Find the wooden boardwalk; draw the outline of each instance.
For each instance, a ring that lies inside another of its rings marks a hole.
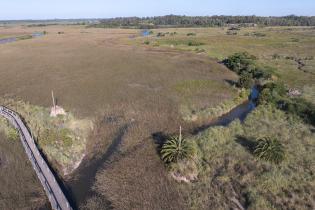
[[[0,115],[4,117],[19,131],[20,139],[27,155],[32,164],[33,167],[47,195],[51,204],[52,208],[56,210],[70,210],[72,209],[68,201],[58,183],[56,180],[54,175],[48,166],[45,160],[42,156],[37,147],[28,129],[17,113],[5,107],[0,106]]]

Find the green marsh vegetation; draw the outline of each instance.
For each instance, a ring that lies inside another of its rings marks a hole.
[[[31,39],[34,37],[31,35],[25,35],[17,37],[17,40],[24,40]]]
[[[191,41],[203,43],[200,47],[209,57],[218,59],[220,61],[226,58],[235,52],[247,52],[251,55],[253,55],[259,60],[258,65],[264,68],[268,66],[271,71],[276,70],[273,74],[278,77],[290,87],[295,88],[304,89],[304,86],[314,86],[315,74],[315,62],[314,58],[315,50],[315,31],[314,27],[291,27],[287,26],[265,27],[246,27],[240,26],[240,30],[237,30],[237,35],[232,36],[226,35],[227,27],[209,28],[176,28],[177,35],[172,37],[168,36],[158,38],[152,37],[150,39],[155,46],[168,48],[170,47],[180,50],[195,52],[195,46],[187,46],[188,42]],[[153,29],[153,31],[158,31],[162,33],[171,29]],[[188,33],[195,33],[197,36],[187,36]],[[137,41],[127,43],[138,45]]]
[[[192,209],[221,208],[228,208],[235,205],[235,199],[245,208],[252,209],[276,209],[284,207],[302,209],[313,209],[312,200],[314,196],[312,189],[315,185],[313,172],[314,146],[315,135],[311,130],[311,125],[305,123],[301,120],[278,109],[271,105],[260,105],[247,117],[243,123],[237,120],[225,127],[219,126],[210,128],[196,136],[192,136],[187,139],[197,145],[197,152],[193,162],[188,160],[171,166],[171,171],[189,179],[192,173],[197,173],[198,179],[184,187],[190,194],[188,202]],[[269,142],[260,143],[260,136],[271,136],[278,140]]]

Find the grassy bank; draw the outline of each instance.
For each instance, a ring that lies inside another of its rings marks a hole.
[[[90,130],[92,129],[92,123],[88,120],[82,120],[76,119],[70,112],[65,116],[59,116],[55,118],[50,117],[50,110],[46,108],[29,104],[19,100],[5,99],[2,98],[0,101],[2,105],[12,109],[22,116],[30,129],[35,140],[44,154],[46,155],[48,159],[61,174],[66,174],[71,172],[78,164],[82,159],[85,154],[86,143],[86,139]],[[4,132],[8,139],[14,141],[18,141],[18,136],[12,127],[3,119],[0,120],[0,129]]]
[[[203,122],[213,120],[231,111],[232,109],[248,100],[249,94],[250,94],[250,90],[246,89],[236,90],[237,93],[235,98],[231,100],[226,100],[224,101],[220,104],[216,106],[212,107],[206,107],[202,109],[196,110],[186,105],[182,105],[180,108],[180,112],[182,115],[184,120],[189,122],[190,121],[199,121]]]
[[[240,204],[244,207],[250,209],[278,209],[285,206],[291,209],[314,209],[314,191],[312,190],[315,186],[314,165],[314,151],[315,145],[314,141],[315,137],[311,126],[305,124],[300,120],[270,106],[260,106],[248,116],[242,125],[239,121],[235,121],[227,127],[212,127],[201,134],[190,139],[189,140],[195,143],[198,149],[197,155],[195,160],[189,164],[185,163],[186,167],[182,167],[182,163],[177,164],[172,166],[172,171],[180,174],[184,176],[189,176],[194,173],[198,173],[198,181],[189,184],[189,191],[191,195],[189,198],[189,206],[193,209],[205,209],[210,208],[223,209]],[[276,136],[285,147],[285,160],[279,165],[275,165],[269,162],[257,159],[253,154],[253,146],[257,137],[266,136]]]

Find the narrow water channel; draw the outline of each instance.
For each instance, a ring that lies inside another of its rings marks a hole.
[[[0,39],[0,44],[5,44],[15,42],[23,39],[24,36],[28,36],[29,35],[25,35],[23,36],[12,37],[4,38]],[[31,36],[31,38],[34,38],[44,36],[44,33],[42,32],[35,32],[29,36]]]
[[[196,134],[210,127],[217,126],[226,126],[236,119],[239,119],[241,122],[244,121],[247,116],[251,111],[255,109],[256,105],[256,100],[257,100],[259,96],[259,92],[257,87],[256,86],[251,89],[251,91],[250,95],[247,101],[239,105],[234,108],[229,112],[214,120],[202,126],[195,128],[192,133]]]

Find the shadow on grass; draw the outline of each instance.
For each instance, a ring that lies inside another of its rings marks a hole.
[[[242,146],[249,152],[252,154],[254,153],[255,148],[257,144],[254,140],[243,136],[237,136],[235,140],[236,142]]]
[[[162,132],[155,132],[157,133],[153,133],[152,136],[153,140],[156,145],[156,151],[159,155],[160,153],[160,152],[162,148],[162,147],[165,142],[169,137],[169,136]]]
[[[106,164],[118,150],[123,140],[124,135],[128,132],[129,125],[131,124],[127,123],[121,126],[118,130],[114,139],[111,144],[101,158],[98,159],[88,160],[88,163],[84,164],[80,167],[78,169],[76,173],[81,175],[78,180],[74,180],[69,184],[70,192],[73,198],[76,202],[74,207],[77,209],[79,205],[84,203],[89,196],[95,195],[95,192],[91,190],[98,170]],[[104,197],[104,203],[106,203],[106,209],[112,209],[111,202]]]
[[[237,82],[232,80],[226,79],[223,80],[231,86],[236,86]]]

